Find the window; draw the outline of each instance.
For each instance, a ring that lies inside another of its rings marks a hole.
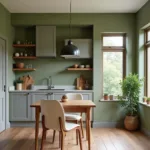
[[[105,34],[102,36],[102,40],[103,58],[103,92],[106,93],[116,95],[114,96],[120,95],[122,94],[120,84],[119,84],[121,80],[125,77],[126,71],[126,65],[125,67],[126,61],[126,51],[125,47],[126,43],[126,38],[125,34]]]
[[[146,80],[145,91],[145,96],[146,94],[149,98],[150,96],[150,28],[148,29],[146,29],[145,32],[145,59],[146,57],[145,62],[145,75],[146,79],[145,82]]]

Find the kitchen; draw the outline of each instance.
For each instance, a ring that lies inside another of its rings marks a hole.
[[[49,5],[51,9],[45,9],[48,7],[41,5],[41,10],[47,10],[47,12],[36,11],[30,7],[29,3],[36,8],[37,4],[33,4],[33,0],[25,2],[27,7],[25,7],[19,2],[15,3],[21,6],[18,7],[10,2],[7,3],[3,0],[0,1],[0,16],[1,20],[0,27],[0,38],[5,39],[6,43],[6,67],[2,67],[6,73],[6,84],[2,89],[6,92],[5,103],[1,104],[0,110],[4,110],[5,122],[1,127],[1,120],[0,123],[0,131],[7,129],[4,133],[14,131],[12,132],[18,136],[11,141],[17,141],[16,147],[19,147],[19,142],[24,138],[16,139],[23,133],[31,144],[31,149],[34,149],[35,143],[34,144],[35,132],[34,128],[35,124],[35,109],[30,106],[42,99],[47,100],[60,100],[62,96],[68,93],[77,93],[83,95],[83,99],[93,102],[96,106],[91,112],[91,117],[92,133],[96,144],[92,146],[102,147],[106,149],[112,148],[116,149],[114,145],[115,141],[109,139],[111,133],[122,136],[116,136],[121,144],[117,144],[120,146],[125,144],[119,138],[126,135],[133,136],[136,140],[136,133],[131,134],[124,130],[116,129],[116,127],[123,127],[123,123],[125,116],[123,108],[119,106],[118,100],[104,100],[104,73],[105,65],[103,65],[104,61],[104,54],[107,52],[103,50],[103,38],[104,34],[112,34],[123,35],[126,39],[124,44],[126,52],[126,59],[125,63],[126,70],[125,75],[128,75],[130,72],[139,73],[141,77],[144,74],[137,71],[141,69],[140,65],[142,57],[138,60],[138,51],[143,45],[138,46],[138,32],[135,28],[139,30],[143,28],[149,21],[149,17],[144,17],[145,21],[141,19],[146,15],[144,10],[148,8],[150,3],[148,1],[142,9],[144,3],[134,10],[130,11],[126,8],[124,12],[113,13],[107,10],[107,13],[101,12],[93,13],[94,9],[89,13],[86,12],[82,13],[80,12],[76,13],[79,7],[81,11],[84,7],[83,4],[77,5],[78,2],[73,1],[71,17],[71,29],[70,26],[70,10],[67,2],[65,2],[67,8],[63,13],[59,12],[60,4],[57,8],[57,12],[55,12],[54,5]],[[71,37],[74,45],[80,49],[81,56],[77,58],[62,58],[61,53],[62,49]],[[146,134],[149,134],[149,118],[147,114],[149,114],[149,106],[140,103],[141,130]],[[15,147],[0,143],[1,148]],[[149,148],[149,144],[141,143],[141,147]],[[52,134],[50,131],[48,135],[48,140],[51,140]],[[87,145],[84,139],[83,140],[84,149],[87,149]],[[125,5],[120,4],[120,8],[124,9]],[[29,133],[31,133],[32,139],[28,139]],[[41,129],[39,132],[39,139],[41,139]],[[25,143],[23,147],[27,149],[28,145]],[[147,141],[147,137],[142,135],[144,140]],[[69,144],[73,141],[65,139]],[[111,75],[114,68],[108,72]],[[85,115],[83,115],[83,120],[85,124]],[[107,139],[103,139],[104,135],[106,135]],[[96,140],[99,137],[104,140]],[[125,145],[129,144],[127,139]],[[5,137],[9,140],[9,135]],[[148,121],[145,122],[145,116]],[[22,130],[19,128],[21,127],[25,128]],[[73,147],[78,149],[79,146]],[[127,149],[126,145],[123,149]],[[141,95],[144,95],[143,90]],[[73,135],[67,134],[71,137]],[[135,146],[129,145],[133,148]],[[109,10],[112,8],[110,5]],[[137,133],[141,136],[140,132]],[[52,145],[48,143],[47,145]]]

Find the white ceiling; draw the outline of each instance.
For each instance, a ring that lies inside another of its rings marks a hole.
[[[133,13],[138,11],[148,0],[72,0],[72,12],[77,13]],[[1,3],[12,13],[65,13],[69,12],[69,7],[70,0],[0,0]]]

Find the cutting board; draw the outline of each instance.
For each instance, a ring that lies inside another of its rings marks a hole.
[[[77,79],[77,89],[83,90],[85,87],[85,79],[83,75],[82,75],[78,78]]]
[[[23,81],[23,90],[31,89],[31,85],[35,83],[34,82],[33,78],[29,75],[25,76],[24,76],[19,79]]]

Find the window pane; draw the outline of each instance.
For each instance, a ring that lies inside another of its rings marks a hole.
[[[147,92],[148,95],[146,96],[150,97],[150,48],[148,48],[147,53],[147,79],[148,93]]]
[[[114,96],[121,95],[122,92],[121,91],[120,82],[123,78],[123,53],[121,52],[103,52],[103,92],[106,93],[116,95]]]
[[[150,41],[150,31],[148,31],[148,41]]]
[[[103,40],[103,46],[123,46],[123,37],[122,36],[118,36],[116,37],[117,36],[112,37],[114,36],[108,37],[107,36],[105,37],[104,35]]]

